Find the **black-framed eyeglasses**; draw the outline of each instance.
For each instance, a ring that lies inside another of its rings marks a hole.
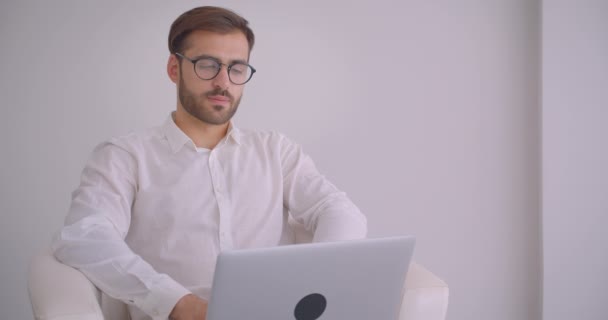
[[[210,80],[216,77],[220,73],[222,65],[226,66],[229,79],[234,85],[242,85],[248,82],[256,71],[256,69],[247,63],[239,62],[232,63],[228,65],[220,62],[213,58],[208,57],[204,57],[194,60],[187,57],[179,53],[174,53],[178,56],[189,61],[193,64],[195,73],[201,80]]]

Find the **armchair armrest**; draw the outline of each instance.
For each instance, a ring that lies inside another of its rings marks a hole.
[[[419,264],[412,262],[409,267],[404,287],[405,291],[402,302],[400,313],[399,320],[430,319],[442,320],[446,318],[449,296],[449,288],[445,282]]]
[[[48,249],[34,257],[30,264],[28,279],[28,290],[33,312],[36,320],[104,320],[100,305],[100,292],[81,272],[58,261]]]

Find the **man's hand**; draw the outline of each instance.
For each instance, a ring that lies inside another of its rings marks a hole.
[[[183,297],[177,302],[170,315],[169,314],[169,319],[174,320],[205,320],[206,317],[208,302],[200,298],[193,294],[188,294]]]

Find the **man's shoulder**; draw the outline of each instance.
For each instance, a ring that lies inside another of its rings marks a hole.
[[[124,134],[114,136],[102,142],[101,145],[109,146],[114,146],[129,152],[136,152],[145,148],[152,144],[157,144],[163,140],[162,128],[159,126],[136,130],[133,130]]]
[[[300,145],[295,142],[285,134],[278,131],[272,130],[265,131],[261,130],[243,130],[240,134],[240,145],[248,149],[274,156],[278,156],[282,158],[290,154],[296,153],[301,149]]]

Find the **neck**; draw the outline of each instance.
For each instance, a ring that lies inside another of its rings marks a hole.
[[[183,110],[178,109],[173,115],[173,119],[176,124],[194,143],[199,148],[213,149],[225,136],[227,134],[229,123],[218,125],[209,124],[201,121]]]

